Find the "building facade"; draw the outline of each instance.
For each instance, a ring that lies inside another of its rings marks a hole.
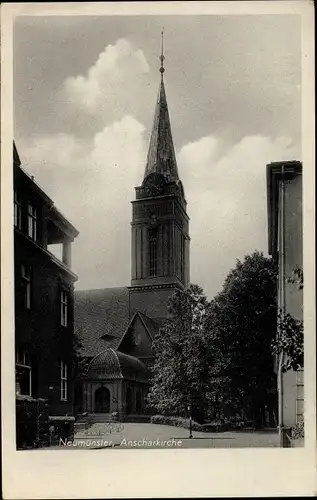
[[[73,388],[72,375],[74,360],[74,284],[78,277],[71,271],[71,243],[78,234],[77,230],[56,208],[53,202],[23,169],[14,143],[13,150],[14,182],[14,255],[15,277],[15,332],[16,366],[17,434],[18,446],[32,445],[35,430],[31,420],[27,422],[26,414],[34,413],[34,418],[39,418],[39,414],[46,414],[52,431],[54,426],[57,428],[73,420]],[[51,245],[60,245],[62,249],[62,259],[57,258],[51,251]]]
[[[162,57],[161,76],[146,164],[142,185],[135,188],[136,196],[132,203],[131,244],[131,281],[129,287],[79,291],[75,295],[75,329],[81,346],[78,352],[80,359],[86,361],[76,392],[76,411],[92,413],[117,413],[121,419],[143,414],[145,410],[145,399],[149,388],[150,378],[150,369],[154,360],[152,347],[153,338],[168,315],[168,303],[170,297],[176,289],[185,289],[189,284],[189,222],[183,185],[179,177],[174,148],[163,76],[164,70]]]
[[[302,203],[302,163],[297,161],[271,163],[267,167],[268,222],[269,248],[269,254],[278,260],[278,307],[281,314],[289,314],[297,320],[303,321],[303,291],[292,278],[297,270],[302,272],[303,266]],[[284,427],[293,427],[304,418],[304,370],[290,370],[285,373],[281,371],[282,356],[277,362],[279,411],[279,422],[280,430]]]

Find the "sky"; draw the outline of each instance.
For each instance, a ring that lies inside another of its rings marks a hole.
[[[272,161],[301,159],[301,65],[300,16],[294,15],[121,16],[19,16],[14,23],[14,134],[23,168],[31,174],[80,233],[73,244],[72,267],[78,278],[76,289],[101,288],[130,285],[131,202],[135,196],[133,188],[142,182],[159,81],[160,32],[164,26],[165,64],[164,77],[179,174],[184,186],[190,220],[190,267],[191,282],[199,284],[210,299],[219,292],[226,276],[240,258],[256,250],[267,252],[266,164]]]

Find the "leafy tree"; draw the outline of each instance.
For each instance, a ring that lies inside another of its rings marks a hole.
[[[251,419],[259,426],[264,422],[264,406],[272,408],[271,396],[269,396],[269,390],[274,382],[273,359],[271,348],[272,339],[276,337],[277,309],[276,299],[277,285],[277,271],[275,263],[272,259],[264,257],[262,253],[255,252],[251,255],[247,255],[242,262],[237,260],[236,267],[230,271],[225,281],[222,291],[211,301],[205,321],[206,335],[208,339],[209,372],[211,384],[209,388],[209,399],[211,403],[218,404],[229,414],[242,414],[246,417]]]
[[[276,337],[272,342],[272,350],[275,355],[279,357],[283,353],[285,354],[282,366],[282,371],[285,372],[292,369],[297,370],[304,367],[304,346],[303,339],[304,335],[303,326],[303,321],[295,318],[288,313],[284,314],[280,310],[278,317],[278,333]],[[303,290],[303,271],[297,267],[293,272],[291,277],[286,281],[297,285],[298,290]]]
[[[148,401],[150,406],[163,414],[185,415],[191,406],[193,418],[200,422],[203,418],[203,402],[208,373],[204,359],[207,347],[204,326],[204,320],[208,303],[202,289],[196,285],[192,285],[185,291],[177,290],[170,299],[169,308],[169,316],[153,342],[153,348],[155,355],[155,363],[153,369],[152,385],[148,397]]]

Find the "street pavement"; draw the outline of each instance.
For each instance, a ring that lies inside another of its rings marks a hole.
[[[95,423],[86,431],[82,431],[76,434],[73,443],[65,441],[60,442],[60,445],[53,448],[64,449],[159,449],[206,448],[220,448],[279,447],[277,431],[257,431],[251,432],[242,431],[217,433],[193,431],[191,439],[189,436],[189,430],[183,428],[164,425],[160,425],[147,423]]]

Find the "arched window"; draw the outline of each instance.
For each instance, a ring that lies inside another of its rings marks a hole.
[[[154,229],[150,229],[149,232],[149,275],[152,276],[157,276],[157,262],[158,258],[157,245],[157,230],[156,228]]]

